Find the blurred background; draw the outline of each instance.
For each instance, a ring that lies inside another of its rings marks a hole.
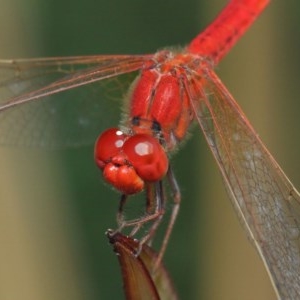
[[[0,300],[35,300],[70,299],[74,300],[123,299],[122,285],[117,260],[104,234],[107,228],[116,228],[115,214],[120,196],[102,183],[101,176],[93,161],[93,145],[83,147],[53,151],[15,147],[0,147]],[[63,0],[44,1],[40,0],[0,0],[0,58],[8,58],[105,54],[133,54],[150,53],[166,46],[185,45],[209,23],[225,4],[225,0],[150,1],[140,0],[127,1]],[[276,299],[269,280],[261,261],[241,228],[225,192],[219,173],[199,128],[194,128],[192,136],[186,144],[172,159],[173,166],[182,190],[182,203],[179,216],[165,256],[165,262],[172,276],[181,299]],[[300,30],[298,1],[274,1],[244,37],[217,68],[217,73],[241,106],[263,140],[296,187],[300,187],[300,177],[298,171],[300,145],[297,137],[300,126],[299,115],[299,76]]]

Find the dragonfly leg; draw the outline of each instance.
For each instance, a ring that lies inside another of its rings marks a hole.
[[[117,219],[119,227],[115,232],[119,232],[126,227],[133,227],[130,233],[131,237],[137,234],[137,233],[145,223],[152,221],[153,222],[147,233],[140,239],[139,248],[136,254],[138,256],[144,244],[151,245],[154,236],[162,220],[162,218],[165,212],[165,198],[162,180],[154,183],[148,183],[146,186],[146,214],[142,217],[130,220],[124,220],[123,210],[128,198],[128,195],[122,195],[117,216]],[[171,167],[169,167],[167,174],[167,178],[171,188],[173,196],[173,206],[170,218],[158,255],[156,265],[160,263],[164,254],[176,219],[178,214],[181,200],[181,196],[179,187]]]
[[[149,230],[146,236],[145,236],[141,239],[140,244],[144,244],[146,241],[148,245],[151,245],[152,241],[153,238],[158,227],[162,220],[162,218],[165,212],[164,204],[165,202],[165,198],[164,194],[162,181],[159,181],[154,184],[154,194],[152,189],[148,191],[147,192],[147,202],[146,209],[147,213],[154,211],[150,216],[154,217],[154,221]]]
[[[118,227],[117,231],[121,231],[124,227],[126,222],[124,219],[124,215],[123,213],[125,204],[126,204],[128,197],[128,195],[124,194],[122,194],[121,197],[117,214],[117,221]]]
[[[153,221],[153,223],[150,228],[147,234],[140,240],[141,246],[152,238],[159,224],[164,213],[164,204],[163,206],[164,199],[162,183],[163,182],[159,181],[154,183],[148,183],[146,186],[146,214],[143,216],[135,219],[129,220],[125,220],[124,215],[124,207],[128,199],[128,195],[124,194],[121,197],[117,215],[118,229],[114,232],[120,232],[126,227],[133,227],[129,235],[131,237],[135,235],[145,223]]]
[[[169,182],[173,195],[173,206],[171,214],[167,228],[163,239],[161,247],[159,251],[156,263],[157,267],[160,263],[166,250],[167,245],[173,228],[179,211],[181,199],[181,195],[179,186],[176,179],[172,169],[170,165],[167,174],[167,178]]]
[[[138,256],[142,248],[143,244],[148,243],[146,244],[151,245],[152,240],[155,235],[156,231],[162,220],[165,211],[164,207],[165,199],[163,188],[162,181],[160,181],[154,184],[154,194],[152,194],[153,190],[149,188],[147,190],[147,206],[146,210],[149,214],[149,212],[154,209],[155,211],[154,213],[148,216],[143,217],[140,221],[139,228],[146,222],[149,221],[149,216],[154,221],[151,227],[148,232],[140,241],[139,248],[136,255]],[[158,254],[154,269],[154,271],[161,262],[164,254],[173,228],[178,214],[181,200],[181,196],[180,189],[171,167],[169,167],[167,174],[167,178],[171,188],[173,195],[173,206],[171,214],[162,243],[161,247]]]

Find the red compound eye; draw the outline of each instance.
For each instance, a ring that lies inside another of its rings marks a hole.
[[[107,161],[111,158],[119,153],[123,145],[125,140],[128,137],[124,133],[117,128],[110,128],[101,134],[97,140],[95,144],[94,156],[97,164],[101,169],[104,167],[106,161]]]
[[[137,173],[143,180],[148,181],[156,181],[162,179],[166,173],[168,169],[168,159],[164,150],[157,140],[153,137],[145,134],[138,134],[128,138],[125,142],[123,146],[123,150],[127,157],[130,162],[135,169]]]

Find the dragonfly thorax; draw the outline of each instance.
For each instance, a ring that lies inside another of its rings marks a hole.
[[[189,95],[187,88],[187,83],[191,77],[197,76],[194,71],[202,61],[200,57],[186,53],[176,54],[164,51],[158,53],[154,58],[147,63],[139,76],[133,84],[130,95],[129,120],[129,126],[133,133],[144,133],[155,136],[161,139],[167,150],[173,150],[178,143],[186,136],[186,133],[194,117]]]

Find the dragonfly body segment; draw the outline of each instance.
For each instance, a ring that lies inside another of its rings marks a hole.
[[[224,57],[237,41],[253,23],[257,17],[264,9],[268,4],[270,0],[234,0],[229,2],[227,6],[221,12],[215,20],[203,31],[195,38],[190,43],[187,48],[190,53],[198,54],[211,60],[215,65]]]
[[[194,114],[190,102],[189,96],[187,92],[186,85],[188,78],[195,76],[200,77],[194,70],[200,68],[202,61],[201,57],[187,53],[174,53],[170,51],[163,51],[157,53],[151,61],[148,62],[142,70],[133,87],[130,100],[129,117],[129,123],[124,125],[130,128],[133,134],[140,133],[145,133],[159,137],[167,150],[173,150],[176,145],[186,136],[186,132],[194,118]]]

